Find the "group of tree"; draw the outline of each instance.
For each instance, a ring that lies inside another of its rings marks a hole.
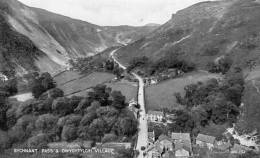
[[[174,69],[179,70],[186,73],[187,72],[193,71],[195,68],[195,64],[192,62],[188,60],[183,59],[177,54],[171,53],[167,53],[165,56],[160,59],[156,61],[152,61],[148,59],[149,58],[145,56],[141,57],[134,57],[131,61],[127,69],[128,72],[136,68],[140,68],[145,70],[146,74],[150,76],[164,71],[170,69]]]
[[[70,64],[74,70],[78,71],[83,74],[89,73],[95,71],[107,72],[115,74],[118,78],[120,78],[123,72],[123,69],[119,67],[120,66],[113,61],[114,60],[109,59],[105,59],[101,57],[101,58],[96,59],[95,55],[94,57],[79,58],[75,60],[69,60]]]
[[[218,60],[219,61],[213,62],[209,62],[207,65],[208,71],[212,73],[219,73],[226,74],[229,70],[231,67],[233,62],[231,58],[226,56],[223,57]]]
[[[93,90],[87,93],[85,97],[78,97],[74,96],[70,98],[64,97],[60,90],[56,88],[48,89],[49,95],[46,97],[40,97],[37,99],[32,99],[20,104],[11,105],[1,99],[1,114],[0,112],[1,120],[0,124],[1,126],[0,134],[4,134],[8,135],[8,141],[4,141],[0,146],[7,148],[12,146],[12,144],[22,143],[26,142],[27,146],[33,148],[44,148],[49,142],[63,141],[88,140],[101,142],[118,141],[132,141],[137,131],[137,125],[138,123],[132,112],[128,110],[125,98],[119,91],[113,91],[105,85],[98,85],[93,88]],[[40,76],[42,82],[46,84],[45,78],[46,77]]]
[[[35,76],[35,78],[33,80],[31,88],[32,93],[35,98],[38,98],[45,92],[56,87],[56,83],[50,74],[46,72],[47,73],[42,73],[40,76],[39,74]]]
[[[244,87],[244,80],[243,75],[241,69],[237,68],[234,68],[228,72],[223,80],[218,82],[216,79],[211,79],[204,83],[200,82],[196,84],[192,84],[185,87],[185,94],[183,98],[178,92],[175,95],[178,103],[186,107],[184,110],[180,110],[175,112],[177,119],[174,120],[174,124],[171,125],[172,130],[182,132],[192,132],[194,133],[199,132],[200,127],[204,127],[210,123],[220,124],[229,123],[231,124],[237,121],[237,117],[240,113],[239,108],[241,101],[243,91]]]

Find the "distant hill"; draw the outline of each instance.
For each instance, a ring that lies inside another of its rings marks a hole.
[[[260,49],[260,4],[259,0],[225,0],[221,1],[202,2],[175,13],[170,20],[148,35],[141,39],[123,48],[117,52],[119,59],[127,64],[135,57],[142,56],[147,56],[151,61],[156,61],[162,58],[167,54],[178,54],[181,58],[192,61],[200,68],[204,69],[209,61],[213,61],[223,56],[228,56],[233,59],[234,65],[238,65],[246,69],[248,68],[251,63],[258,65],[260,64],[260,57],[259,53]]]
[[[0,64],[0,72],[12,72],[12,74],[23,74],[29,71],[46,71],[53,73],[66,67],[68,59],[93,55],[98,53],[110,47],[124,44],[132,42],[142,37],[157,27],[157,26],[132,27],[128,26],[120,26],[120,30],[115,27],[104,27],[56,14],[40,9],[29,7],[15,0],[0,0],[0,10],[1,26],[0,31],[6,34],[1,36],[0,37],[0,56],[0,60],[4,60]]]

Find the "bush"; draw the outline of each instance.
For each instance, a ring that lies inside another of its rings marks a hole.
[[[8,135],[8,133],[1,130],[0,131],[0,151],[2,149],[6,149],[10,147],[11,147],[11,141]]]
[[[52,132],[57,125],[58,117],[51,114],[45,114],[40,116],[39,116],[37,120],[36,121],[36,127],[37,129],[42,131],[44,133],[48,133]]]
[[[64,116],[73,112],[74,109],[73,108],[70,104],[70,99],[63,97],[62,98],[58,98],[53,101],[52,106],[52,110],[57,114],[61,116]]]
[[[50,141],[51,141],[47,135],[45,134],[40,134],[36,136],[34,136],[28,139],[27,144],[28,148],[39,149],[44,149],[48,147],[49,146],[47,146]]]
[[[114,134],[110,133],[111,134],[105,134],[101,141],[102,143],[111,142],[115,141],[117,138],[118,137]]]
[[[54,99],[58,98],[59,97],[63,97],[64,96],[64,92],[60,89],[59,88],[56,88],[52,89],[48,91],[49,93],[49,97],[53,98]]]
[[[77,137],[77,129],[78,131],[77,127],[69,125],[65,125],[63,128],[61,136],[62,140],[67,141],[72,141],[76,139]]]

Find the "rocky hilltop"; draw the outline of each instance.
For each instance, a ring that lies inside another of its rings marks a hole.
[[[58,70],[62,69],[66,66],[68,59],[86,56],[90,56],[98,53],[112,46],[116,46],[132,42],[138,39],[158,26],[133,27],[127,26],[121,26],[119,30],[117,27],[105,27],[96,25],[83,21],[74,19],[53,13],[40,9],[29,7],[15,0],[0,0],[0,10],[1,26],[0,30],[2,34],[0,38],[1,46],[0,54],[1,56],[0,60],[3,60],[0,65],[0,71],[8,75],[19,74],[23,74],[29,71],[47,71],[53,73]]]

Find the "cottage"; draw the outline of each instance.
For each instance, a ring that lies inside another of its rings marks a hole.
[[[175,146],[175,157],[178,158],[187,158],[189,157],[191,153],[191,149],[189,145],[184,142],[180,141],[176,141]]]
[[[161,158],[161,154],[162,150],[155,144],[152,144],[154,145],[150,145],[146,150],[145,153],[147,158]]]
[[[137,107],[137,103],[138,105],[137,101],[136,101],[133,99],[129,101],[129,106],[128,107],[130,111],[132,111],[135,117],[138,118],[139,109]]]
[[[157,144],[161,146],[160,147],[166,151],[173,151],[173,143],[172,139],[165,135],[160,135],[157,141],[159,143]]]
[[[162,122],[162,121],[164,117],[164,113],[159,111],[148,111],[147,115],[148,121],[155,122]]]
[[[231,148],[231,153],[236,154],[243,154],[250,150],[251,150],[251,149],[245,146],[238,144],[234,144],[233,148]]]
[[[184,158],[189,157],[192,153],[191,141],[190,134],[188,133],[172,133],[172,135],[171,136],[175,146],[175,156],[178,157]]]
[[[164,154],[163,154],[162,158],[175,158],[174,153],[173,151],[168,151]]]
[[[219,150],[224,152],[229,151],[232,146],[230,142],[217,142],[215,145],[215,149]]]
[[[214,147],[215,141],[215,137],[202,134],[199,134],[196,139],[196,144],[200,146],[201,147],[207,147],[208,149],[212,149]]]
[[[148,132],[148,144],[150,145],[154,143],[155,141],[155,134],[153,130],[152,132]]]

